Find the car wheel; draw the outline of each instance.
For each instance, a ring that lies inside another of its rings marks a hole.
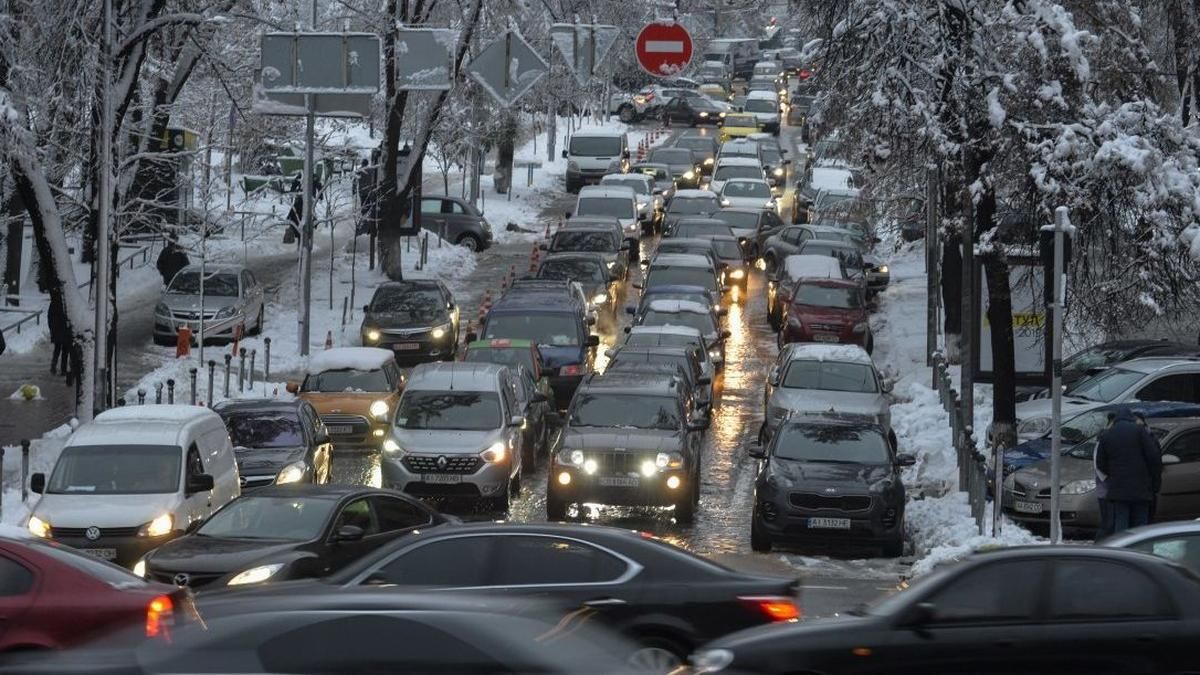
[[[680,524],[690,525],[694,522],[696,505],[693,499],[692,491],[688,491],[690,492],[675,503],[675,519]],[[694,485],[693,490],[697,489]]]
[[[252,331],[248,334],[255,336],[260,335],[262,332],[264,324],[264,313],[265,307],[260,307],[260,309]]]
[[[772,542],[768,534],[764,532],[759,523],[759,515],[756,507],[752,513],[751,534],[751,547],[753,551],[763,553],[769,553],[772,548]]]
[[[511,478],[509,482],[508,494],[510,498],[515,498],[519,496],[521,491],[521,479],[525,469],[524,463],[523,463],[520,471],[518,471],[516,475]]]
[[[473,252],[477,252],[482,248],[482,243],[478,237],[472,234],[469,233],[461,235],[455,244],[462,246]]]
[[[671,672],[683,665],[686,650],[673,641],[663,638],[649,638],[641,640],[640,647],[629,656],[628,663],[633,672],[658,673],[666,673]]]
[[[637,116],[635,108],[631,105],[625,104],[618,109],[618,117],[621,122],[626,124],[630,124],[634,122]]]
[[[560,521],[566,519],[567,502],[556,496],[553,491],[548,491],[546,505],[547,520],[552,521]]]
[[[534,471],[536,464],[536,445],[532,443],[526,443],[522,449],[521,456],[521,474]]]

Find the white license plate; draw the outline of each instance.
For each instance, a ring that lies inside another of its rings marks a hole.
[[[808,519],[808,524],[809,528],[830,529],[839,529],[846,530],[850,529],[851,524],[851,520],[846,518],[826,518],[814,517]]]
[[[836,343],[840,341],[838,336],[834,335],[826,334],[819,334],[814,334],[814,340],[818,342],[829,343]]]
[[[606,487],[624,487],[635,488],[640,486],[640,479],[637,477],[600,477],[598,480],[599,485]]]
[[[414,351],[420,348],[420,343],[397,343],[392,346],[394,351]]]
[[[423,474],[423,482],[434,484],[458,484],[462,482],[462,476],[459,474]]]
[[[1020,513],[1033,514],[1040,514],[1043,510],[1043,504],[1039,502],[1014,501],[1014,510]]]
[[[332,435],[342,435],[351,434],[354,428],[350,425],[327,425],[328,432]]]
[[[81,551],[91,556],[106,560],[115,560],[117,557],[117,551],[113,548],[85,548]]]

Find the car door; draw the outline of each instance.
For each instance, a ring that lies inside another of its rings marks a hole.
[[[1163,446],[1162,482],[1155,510],[1154,519],[1160,521],[1167,520],[1188,519],[1200,517],[1200,429],[1190,429],[1181,432],[1166,440]]]
[[[413,503],[401,498],[384,495],[375,495],[370,498],[377,519],[381,542],[382,543],[410,533],[416,529],[431,526],[432,518],[429,513]]]
[[[420,215],[422,228],[440,235],[447,224],[446,216],[443,211],[443,200],[435,197],[422,197],[421,202]]]
[[[380,533],[378,520],[369,497],[363,496],[344,503],[334,518],[329,534],[329,551],[327,557],[327,571],[338,569],[382,544],[387,539],[378,537]],[[347,526],[353,526],[362,530],[362,537],[356,540],[345,540],[338,537],[339,530]]]
[[[0,650],[12,646],[8,641],[8,633],[15,627],[19,627],[26,612],[32,606],[35,595],[35,583],[38,577],[31,565],[5,551],[0,551]]]
[[[668,121],[675,123],[685,121],[686,113],[685,108],[686,104],[682,98],[677,97],[670,100],[664,107],[664,114]]]
[[[300,415],[308,432],[310,440],[310,448],[308,452],[308,460],[314,468],[314,482],[321,483],[327,483],[331,474],[332,451],[332,443],[327,429],[311,404],[306,401],[300,407]]]
[[[378,564],[358,577],[354,583],[365,585],[393,585],[468,590],[487,586],[490,582],[494,569],[492,550],[493,537],[482,535],[450,535],[443,537],[417,542],[384,559]]]

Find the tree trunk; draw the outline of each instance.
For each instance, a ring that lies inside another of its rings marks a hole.
[[[988,305],[986,309],[990,330],[993,374],[993,439],[1002,449],[1016,446],[1016,414],[1015,351],[1009,266],[1002,253],[993,252],[981,257],[988,291]]]
[[[497,148],[497,157],[495,169],[493,175],[493,181],[496,192],[504,195],[511,189],[512,179],[512,166],[515,150],[515,143],[517,139],[518,122],[515,115],[512,111],[507,111],[504,115],[503,125]]]
[[[962,257],[960,237],[957,233],[943,238],[941,257],[941,287],[943,314],[943,330],[946,337],[947,357],[951,363],[958,363],[960,358],[960,342],[963,328],[961,299]]]

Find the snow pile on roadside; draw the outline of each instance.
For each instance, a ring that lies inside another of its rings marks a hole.
[[[26,530],[22,527],[32,505],[39,496],[30,492],[28,504],[21,501],[21,446],[14,445],[5,447],[0,488],[2,492],[0,499],[0,536],[24,536]],[[30,474],[41,472],[49,474],[58,458],[67,439],[75,428],[70,425],[65,424],[48,432],[40,438],[32,440],[30,447]],[[20,529],[20,533],[16,533],[14,529]]]
[[[918,556],[911,569],[911,576],[920,576],[933,570],[941,564],[959,559],[974,552],[993,548],[1044,543],[1045,539],[1039,539],[1020,526],[1006,520],[1002,524],[1000,536],[980,535],[975,522],[970,513],[966,492],[953,491],[942,497],[910,501],[906,508],[906,517],[910,536]],[[990,523],[985,523],[985,528],[990,527]]]

